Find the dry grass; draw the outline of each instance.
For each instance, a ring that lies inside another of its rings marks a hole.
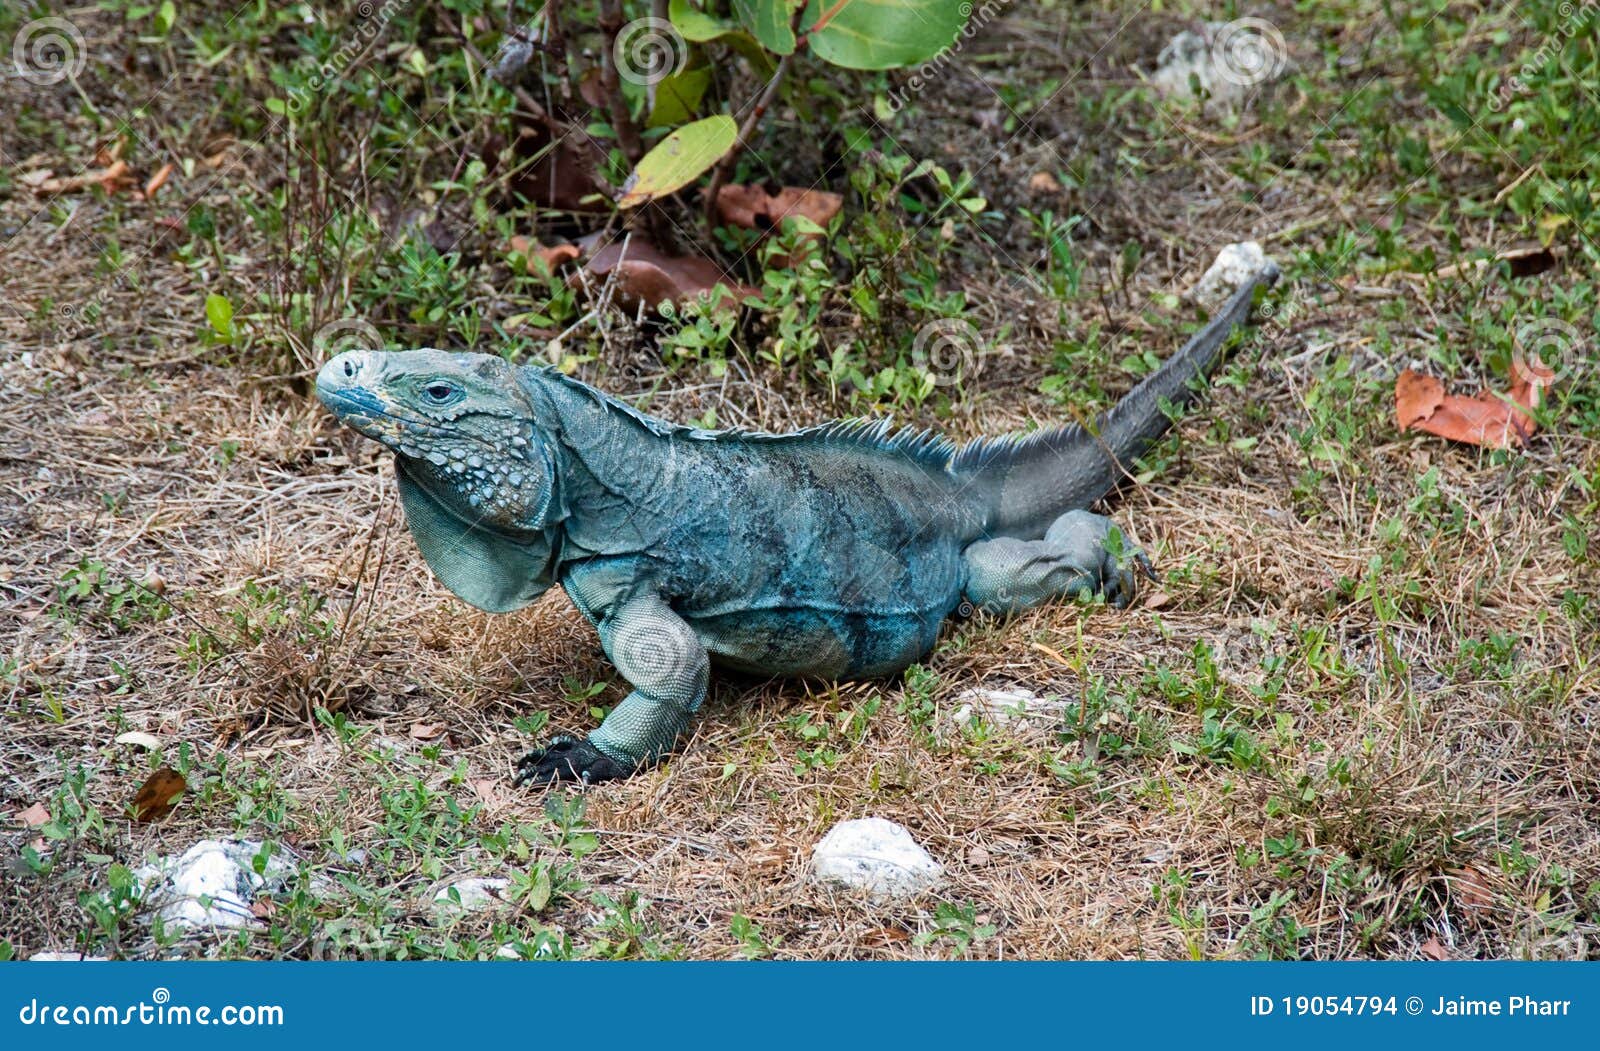
[[[937,957],[935,901],[967,905],[996,931],[967,950],[982,958],[1597,956],[1600,934],[1600,685],[1594,615],[1566,611],[1567,593],[1596,596],[1595,566],[1563,551],[1565,519],[1593,513],[1578,483],[1600,471],[1597,436],[1558,431],[1507,460],[1392,431],[1382,394],[1389,376],[1436,337],[1406,317],[1467,335],[1448,297],[1402,276],[1381,282],[1396,305],[1308,281],[1283,293],[1300,311],[1239,353],[1205,412],[1187,419],[1159,477],[1126,493],[1112,511],[1169,573],[1144,606],[1124,612],[1061,605],[1002,622],[954,624],[925,668],[898,682],[836,685],[719,679],[693,736],[663,768],[588,791],[586,817],[600,844],[575,869],[584,886],[513,927],[558,926],[585,947],[608,910],[593,894],[644,898],[645,951],[727,958],[747,947],[729,928],[735,914],[754,920],[775,955],[800,958]],[[84,195],[67,225],[36,218],[41,204],[14,183],[0,207],[7,278],[0,320],[1,657],[13,656],[0,732],[0,814],[58,800],[77,767],[106,827],[75,826],[42,878],[19,860],[35,830],[1,832],[0,935],[20,953],[88,945],[138,955],[152,947],[137,921],[97,934],[79,896],[104,888],[105,854],[127,864],[219,834],[275,838],[320,874],[349,871],[412,937],[494,938],[487,918],[433,936],[425,902],[448,877],[505,872],[478,853],[394,848],[393,796],[412,782],[476,810],[468,828],[547,824],[542,795],[508,788],[512,760],[531,744],[511,720],[548,710],[552,728],[582,730],[623,693],[591,632],[559,592],[514,616],[469,611],[432,579],[404,531],[385,460],[287,385],[199,343],[205,272],[175,267],[160,249],[159,206],[119,205],[123,248],[148,254],[137,289],[105,287],[94,266],[106,200]],[[1370,222],[1382,207],[1335,184],[1288,176],[1271,203],[1236,204],[1250,186],[1228,165],[1256,131],[1197,145],[1200,125],[1179,127],[1140,181],[1109,177],[1075,203],[1096,217],[1084,250],[1094,275],[1111,269],[1127,236],[1154,247],[1125,292],[1108,279],[1081,312],[1117,350],[1175,346],[1171,312],[1151,297],[1189,283],[1221,243],[1256,235],[1287,257],[1320,215]],[[1015,232],[975,244],[961,275],[981,331],[1010,322],[1012,347],[939,425],[961,434],[1003,430],[1063,411],[1036,391],[1064,322],[1004,276],[1027,239]],[[738,363],[730,381],[661,372],[642,336],[623,325],[598,381],[619,395],[658,388],[651,410],[770,427],[816,422],[826,399]],[[901,822],[948,870],[928,899],[876,906],[807,881],[808,852],[835,820],[872,815]],[[972,685],[1018,686],[1075,699],[1061,736],[949,732],[943,721],[957,692]],[[199,790],[163,823],[129,823],[122,815],[150,762],[114,738],[133,728],[186,748]],[[1070,108],[1050,109],[979,180],[999,208],[1042,205],[1023,188],[1053,150],[1077,152]],[[948,90],[931,94],[907,152],[953,142],[946,164],[992,154],[994,133]],[[84,559],[159,591],[171,615],[132,618],[100,593],[61,612],[57,586]],[[1258,758],[1206,754],[1195,649],[1213,653],[1223,729],[1247,732]],[[1309,484],[1301,431],[1326,424],[1328,398],[1342,400],[1360,435]],[[987,41],[1043,69],[1032,17],[1010,16]],[[797,720],[827,723],[832,762],[805,771]],[[226,942],[226,953],[305,955],[303,935]],[[39,314],[94,298],[104,318],[80,330]],[[1108,57],[1091,64],[1075,91],[1108,91],[1127,79]],[[1117,53],[1136,59],[1173,27],[1157,21],[1118,40]],[[375,859],[353,868],[327,849],[334,830]],[[257,258],[268,249],[241,223],[228,250]],[[591,701],[569,698],[565,678],[610,684]],[[353,745],[313,713],[320,708],[366,733]],[[1117,372],[1082,382],[1115,391],[1131,381]],[[76,134],[85,122],[65,101],[60,116]],[[13,176],[38,162],[7,152]],[[357,907],[336,895],[319,917]],[[245,583],[279,596],[253,604]]]

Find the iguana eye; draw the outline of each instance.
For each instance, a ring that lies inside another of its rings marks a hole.
[[[449,384],[439,382],[429,384],[424,389],[425,396],[434,402],[441,403],[447,400],[455,392]]]

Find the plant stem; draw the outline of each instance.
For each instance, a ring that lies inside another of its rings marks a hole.
[[[620,79],[616,64],[615,45],[623,24],[623,14],[620,0],[601,0],[599,24],[604,36],[602,60],[602,83],[609,107],[612,125],[619,143],[631,165],[637,163],[644,153],[641,137],[628,108],[627,101],[620,88]]]
[[[738,158],[753,137],[757,126],[766,113],[770,104],[793,62],[795,51],[783,56],[770,79],[739,129],[735,142],[714,169],[706,198],[706,217],[708,232],[715,229],[717,215],[717,201],[720,191]]]

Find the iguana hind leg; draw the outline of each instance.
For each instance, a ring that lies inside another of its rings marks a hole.
[[[626,600],[598,623],[600,638],[610,660],[634,688],[587,739],[555,738],[548,747],[527,754],[518,762],[517,784],[559,781],[593,782],[628,776],[641,765],[654,761],[671,748],[705,698],[709,673],[708,653],[690,627],[657,596],[649,595]]]
[[[1104,596],[1108,603],[1120,608],[1133,601],[1139,571],[1155,578],[1147,557],[1123,539],[1120,529],[1107,517],[1076,509],[1058,517],[1041,540],[1022,540],[1006,537],[972,543],[964,551],[968,574],[965,594],[972,604],[995,613],[1016,612],[1065,597]]]

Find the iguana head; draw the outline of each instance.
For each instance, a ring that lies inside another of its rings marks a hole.
[[[512,366],[497,356],[426,349],[410,351],[350,351],[336,356],[321,369],[316,380],[317,396],[343,423],[395,451],[401,495],[411,529],[430,565],[449,588],[474,605],[498,611],[524,604],[550,584],[528,578],[548,568],[553,526],[560,516],[554,455],[536,427],[534,410]]]

